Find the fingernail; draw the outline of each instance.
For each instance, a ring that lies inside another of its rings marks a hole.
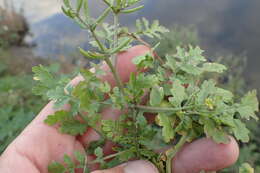
[[[124,166],[124,173],[158,173],[158,171],[156,167],[151,163],[147,161],[143,160],[137,160],[139,161],[135,161],[127,162]]]

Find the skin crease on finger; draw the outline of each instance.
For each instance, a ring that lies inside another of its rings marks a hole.
[[[78,140],[72,136],[59,133],[55,127],[51,127],[44,124],[43,121],[47,116],[54,113],[52,107],[53,103],[51,101],[39,114],[14,142],[10,145],[0,158],[0,173],[12,173],[18,170],[22,173],[47,173],[47,167],[50,162],[54,160],[58,161],[62,161],[63,155],[66,154],[71,155],[76,150],[83,151],[83,144],[90,142],[91,138],[96,139],[98,138],[97,134],[89,131]],[[191,144],[187,144],[181,152],[177,156],[174,161],[176,166],[174,170],[178,173],[198,173],[196,172],[191,172],[203,168],[210,170],[218,169],[230,165],[237,159],[238,149],[236,142],[232,139],[230,143],[226,145],[222,144],[216,144],[210,140],[200,139]],[[142,46],[135,46],[129,50],[118,55],[118,71],[123,82],[126,82],[129,78],[130,73],[136,71],[136,67],[131,62],[132,58],[143,54],[150,50],[148,47]],[[110,109],[103,115],[107,118],[115,118],[121,115]],[[101,78],[107,81],[114,85],[116,85],[111,73]],[[75,85],[83,79],[81,77],[77,77],[71,83]],[[63,108],[65,109],[69,109],[68,105]],[[104,70],[108,71],[109,70],[106,66]]]

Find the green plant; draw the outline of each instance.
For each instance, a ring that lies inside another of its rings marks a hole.
[[[0,77],[0,97],[5,99],[0,99],[0,108],[1,106],[0,113],[0,152],[1,154],[4,150],[12,141],[24,128],[33,118],[40,109],[40,105],[44,103],[39,97],[32,95],[31,91],[33,84],[32,75],[25,75],[11,76],[5,75]]]
[[[258,119],[255,114],[258,110],[258,103],[255,90],[249,92],[236,101],[232,92],[219,87],[216,80],[204,74],[212,73],[220,74],[226,70],[225,66],[218,63],[209,62],[202,54],[203,52],[199,47],[189,46],[185,48],[177,47],[176,53],[172,55],[165,55],[165,60],[155,55],[154,51],[159,44],[151,46],[142,39],[143,36],[153,38],[160,38],[162,34],[169,31],[164,27],[160,26],[158,20],[150,24],[145,18],[136,21],[137,31],[132,31],[119,25],[119,15],[123,13],[132,13],[140,9],[144,6],[134,6],[141,0],[102,0],[107,6],[103,13],[96,19],[89,16],[88,0],[77,0],[76,7],[72,6],[69,0],[64,0],[63,12],[75,21],[83,28],[88,30],[92,35],[92,41],[93,51],[88,51],[78,48],[86,58],[97,59],[105,62],[113,75],[117,85],[112,87],[108,82],[103,81],[98,77],[106,72],[97,65],[93,65],[95,72],[85,69],[80,70],[80,75],[85,79],[76,86],[68,85],[69,78],[63,78],[59,80],[46,68],[42,66],[33,67],[34,79],[39,82],[33,90],[35,94],[42,95],[55,102],[54,108],[58,110],[54,115],[49,115],[44,122],[50,125],[59,124],[59,131],[72,135],[82,135],[88,127],[93,129],[101,136],[100,140],[93,142],[87,149],[88,154],[96,154],[96,159],[92,161],[87,161],[83,153],[75,152],[75,157],[79,163],[74,163],[71,158],[66,155],[64,157],[65,166],[57,161],[50,164],[49,171],[53,173],[73,172],[77,168],[81,168],[85,172],[90,172],[89,165],[99,163],[101,168],[109,168],[131,159],[145,159],[154,163],[161,172],[170,173],[173,166],[171,160],[185,143],[203,136],[211,138],[218,143],[229,143],[229,134],[235,135],[236,139],[245,142],[249,141],[249,131],[241,120]],[[138,74],[132,73],[128,82],[122,83],[117,71],[117,54],[132,47],[134,42],[145,44],[151,49],[144,55],[133,58],[133,62],[138,68]],[[100,113],[106,106],[121,110],[128,110],[117,120],[102,120]],[[116,154],[105,156],[102,149],[105,140],[113,141],[117,146],[113,148]],[[114,17],[114,23],[109,25],[102,22],[112,13]],[[59,110],[65,104],[71,104],[71,111]],[[151,112],[155,118],[152,123],[148,123],[147,117],[152,116]],[[170,148],[164,152],[158,153],[154,151],[166,147]],[[149,95],[147,102],[143,104],[143,97]],[[101,122],[101,126],[97,126],[97,122]],[[171,146],[172,142],[176,145]]]
[[[163,57],[167,54],[175,54],[176,52],[176,47],[178,46],[182,47],[186,47],[189,45],[190,45],[194,46],[199,45],[200,42],[197,30],[193,27],[191,26],[187,26],[175,25],[171,27],[170,28],[170,32],[165,33],[159,41],[160,41],[160,44],[156,50],[156,52],[159,56]],[[156,43],[156,39],[152,42]]]
[[[247,57],[243,54],[239,55],[233,55],[219,56],[217,59],[218,62],[221,62],[230,68],[221,76],[217,77],[218,84],[219,83],[220,83],[222,87],[229,90],[233,92],[235,97],[235,100],[239,100],[239,99],[246,91],[251,86],[246,83],[246,81],[244,77],[243,77],[245,72],[247,61]],[[259,125],[257,122],[253,121],[244,121],[248,127],[251,133],[250,132],[250,136],[251,140],[250,143],[239,143],[240,145],[240,152],[238,160],[234,165],[229,168],[227,168],[220,172],[235,173],[239,172],[239,167],[243,164],[241,163],[247,162],[251,164],[255,169],[255,172],[259,172],[259,161],[260,157],[259,150],[256,146],[260,144],[258,132],[259,132]],[[259,113],[256,115],[259,116]]]
[[[39,111],[44,101],[41,97],[32,94],[32,88],[34,84],[32,77],[32,72],[29,73],[27,68],[23,65],[25,63],[19,64],[26,61],[27,66],[32,62],[19,56],[19,60],[12,56],[9,49],[5,49],[0,52],[0,114],[0,155],[5,149],[26,126],[35,116]],[[55,65],[52,65],[52,68],[48,68],[53,71]]]
[[[214,78],[221,87],[230,91],[234,94],[235,100],[239,101],[240,97],[245,94],[247,89],[251,88],[244,77],[247,63],[247,58],[244,53],[239,55],[227,54],[223,54],[212,56],[210,56],[214,58],[210,61],[215,61],[219,63],[223,64],[229,68],[221,75],[208,74],[208,78]],[[200,41],[198,34],[194,28],[190,27],[177,26],[171,28],[170,33],[165,33],[160,41],[161,43],[156,50],[156,54],[157,52],[163,59],[165,54],[175,54],[176,52],[175,47],[179,46],[183,47],[187,47],[187,45],[199,45]],[[232,166],[221,171],[222,172],[231,173],[238,173],[240,165],[245,162],[249,163],[255,168],[255,172],[259,172],[259,165],[260,155],[259,148],[255,147],[260,145],[259,130],[259,124],[254,121],[245,121],[250,131],[250,143],[240,143],[240,152],[238,161]]]

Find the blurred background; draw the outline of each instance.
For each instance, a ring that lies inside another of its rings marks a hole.
[[[88,33],[82,30],[72,21],[63,15],[60,8],[62,4],[61,0],[46,0],[42,1],[30,0],[0,0],[0,154],[4,149],[10,143],[31,120],[47,101],[31,94],[31,90],[33,83],[31,71],[31,67],[38,64],[50,65],[50,68],[57,73],[68,73],[78,66],[85,66],[89,63],[84,61],[77,50],[77,46],[88,47]],[[123,25],[131,26],[137,18],[144,17],[150,20],[159,19],[161,23],[171,29],[171,32],[164,37],[157,51],[162,55],[166,53],[174,53],[176,46],[197,45],[201,46],[205,51],[205,56],[212,60],[221,62],[229,66],[230,70],[219,80],[220,84],[236,93],[238,96],[245,93],[245,91],[253,88],[260,89],[260,60],[258,52],[260,48],[260,0],[254,0],[247,1],[243,0],[219,0],[215,1],[209,0],[143,0],[144,9],[132,15],[122,16],[120,20]],[[250,122],[250,129],[253,131],[251,144],[243,145],[241,151],[240,158],[237,165],[246,161],[250,163],[260,172],[260,150],[258,146],[260,145],[260,129],[256,123]],[[94,16],[102,10],[103,5],[100,0],[91,1],[91,7]],[[222,172],[237,172],[238,169],[236,165]]]

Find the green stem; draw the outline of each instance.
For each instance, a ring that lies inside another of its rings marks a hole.
[[[110,60],[108,56],[106,59],[105,57],[105,61],[109,67],[116,81],[116,82],[122,93],[124,93],[123,86],[122,82],[117,72],[116,67],[117,66],[113,66],[112,62]],[[77,17],[82,23],[88,27],[93,37],[97,43],[100,49],[104,52],[106,51],[106,49],[99,39],[98,38],[94,30],[85,22],[81,18],[78,14]],[[115,54],[114,56],[116,57]]]
[[[124,89],[123,84],[117,72],[116,67],[115,68],[109,58],[105,58],[105,61],[109,67],[114,77],[119,88],[124,95]]]
[[[165,112],[173,112],[180,111],[184,109],[194,108],[196,106],[189,106],[177,108],[163,107],[154,107],[139,105],[136,105],[132,106],[138,109],[143,111],[152,113]]]
[[[106,48],[104,46],[98,38],[95,32],[90,25],[83,20],[79,14],[78,12],[76,16],[77,17],[79,21],[85,25],[90,31],[93,37],[97,43],[101,50],[105,52]]]
[[[135,109],[133,109],[133,113],[134,117],[133,115],[134,129],[134,140],[137,156],[137,158],[140,158],[139,146],[138,133],[139,135],[138,130],[138,126],[139,128],[137,121],[138,111]]]
[[[124,89],[123,84],[116,69],[116,59],[115,61],[114,66],[113,64],[110,60],[108,56],[107,58],[106,56],[105,61],[109,67],[116,81],[116,82],[122,93],[124,93]],[[94,30],[90,28],[90,30],[92,34],[93,37],[99,46],[101,50],[105,52],[106,50],[106,49],[100,41],[97,36]],[[115,48],[117,45],[117,36],[114,38]],[[112,55],[112,58],[117,59],[116,58],[116,54]],[[118,23],[118,19],[114,22]],[[115,28],[115,29],[117,33],[117,28]],[[114,34],[116,35],[118,34]]]
[[[103,160],[107,160],[113,158],[117,156],[125,153],[127,151],[122,151],[120,152],[106,156],[107,157],[103,157]],[[90,162],[87,164],[92,164],[99,163],[99,161],[95,160]]]
[[[116,52],[116,53],[112,55],[112,63],[109,58],[105,58],[105,61],[109,67],[116,81],[117,85],[121,91],[123,95],[125,94],[124,91],[124,87],[122,82],[117,71],[117,56],[116,56],[118,52]],[[114,32],[114,48],[116,48],[118,44],[118,35],[117,37],[118,29],[118,14],[115,13],[114,16],[115,34]]]
[[[104,3],[111,8],[114,13],[114,9],[112,5],[113,4],[110,4],[107,0],[103,0]]]
[[[178,143],[173,147],[166,151],[166,158],[167,156],[166,165],[166,173],[171,173],[173,168],[172,164],[172,160],[177,153],[185,143],[189,135],[187,132],[186,134],[182,136]]]
[[[114,43],[113,48],[117,48],[118,44],[118,31],[119,19],[118,14],[114,13],[114,28],[115,26],[114,31],[114,36],[113,40],[114,38]],[[117,63],[117,57],[115,53],[112,57],[112,62],[114,63],[112,63],[115,67]]]
[[[87,156],[85,156],[84,166],[83,169],[83,173],[85,173],[87,168]]]
[[[105,52],[106,50],[106,49],[99,39],[98,38],[94,30],[90,29],[91,32],[93,37],[102,51]]]

